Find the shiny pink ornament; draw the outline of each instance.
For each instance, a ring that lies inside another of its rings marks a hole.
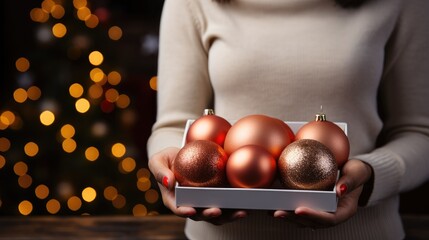
[[[206,140],[196,140],[186,144],[178,153],[173,163],[173,172],[177,181],[183,186],[206,187],[219,187],[227,185],[226,172],[226,164],[228,159],[227,155],[221,146],[213,142]]]
[[[308,123],[304,125],[297,131],[296,136],[296,140],[303,139],[311,139],[319,141],[330,149],[334,155],[334,156],[339,167],[343,166],[348,159],[349,155],[350,147],[348,138],[344,131],[336,124],[330,121],[326,120],[326,116],[323,114],[317,114],[315,120]]]
[[[206,109],[204,115],[194,121],[190,126],[187,132],[186,137],[186,142],[188,143],[197,140],[208,140],[216,143],[223,147],[225,139],[227,133],[231,127],[231,125],[228,121],[221,117],[214,114],[213,110],[209,109]]]
[[[224,148],[228,155],[232,154],[233,152],[241,147],[248,145],[256,145],[262,147],[272,154],[275,159],[277,159],[285,147],[292,142],[290,135],[284,125],[280,124],[278,119],[263,115],[249,115],[242,118],[232,125],[226,136]]]
[[[272,184],[276,174],[276,161],[272,155],[262,147],[254,145],[248,145],[240,148],[233,152],[229,157],[227,163],[226,172],[228,181],[232,187],[243,188],[267,188]]]

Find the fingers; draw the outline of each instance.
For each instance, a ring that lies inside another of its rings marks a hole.
[[[343,197],[348,193],[361,186],[369,180],[372,174],[372,168],[367,164],[359,160],[348,160],[342,169],[342,175],[338,181],[336,185],[336,190],[338,197]]]
[[[197,214],[194,214],[196,215],[190,217],[192,220],[197,221],[205,221],[215,225],[220,225],[241,219],[247,216],[247,212],[243,210],[227,209],[212,208],[208,208],[206,209],[197,209]]]
[[[179,150],[178,148],[168,148],[154,155],[149,161],[149,168],[157,181],[159,183],[164,187],[171,190],[174,189],[175,179],[174,174],[170,169],[176,155]]]

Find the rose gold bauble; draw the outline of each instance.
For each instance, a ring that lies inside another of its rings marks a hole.
[[[224,148],[227,154],[231,154],[240,147],[248,145],[256,145],[262,147],[272,154],[275,159],[277,159],[281,152],[291,141],[289,134],[281,124],[279,124],[278,119],[263,115],[259,115],[249,115],[242,118],[232,125],[226,136]]]
[[[226,172],[228,181],[232,187],[245,188],[260,188],[269,187],[272,183],[276,174],[276,161],[270,153],[262,147],[254,145],[248,145],[240,148],[233,152],[229,157],[227,163]]]
[[[282,127],[284,128],[288,135],[291,142],[295,141],[295,135],[293,131],[287,123],[279,119],[277,119],[275,118]]]
[[[328,148],[318,141],[310,139],[304,139],[300,140],[297,140],[286,147],[282,153],[278,161],[278,170],[281,182],[285,188],[307,190],[331,190],[335,184],[338,168],[332,152]]]
[[[213,142],[206,140],[195,140],[185,145],[178,153],[173,163],[173,170],[176,180],[183,186],[206,187],[212,187],[223,186],[227,184],[227,181],[225,172],[226,164],[228,157],[221,146]]]
[[[319,141],[330,149],[334,155],[338,166],[341,167],[348,160],[350,148],[348,138],[344,131],[340,127],[334,123],[330,121],[326,120],[326,116],[323,114],[317,114],[315,120],[308,123],[304,125],[297,131],[296,136],[296,140],[303,139],[313,139]]]
[[[187,132],[186,139],[187,143],[192,141],[199,140],[207,140],[212,141],[222,146],[223,146],[227,132],[231,128],[231,124],[223,118],[214,114],[213,110],[209,109],[206,109],[204,115],[194,121],[189,128]]]

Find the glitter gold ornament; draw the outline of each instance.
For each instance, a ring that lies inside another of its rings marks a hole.
[[[297,140],[286,147],[278,159],[278,167],[279,177],[281,182],[285,188],[305,190],[331,190],[336,182],[338,168],[332,152],[324,145],[316,140],[308,139],[300,139],[302,140]]]
[[[221,117],[217,115],[215,115],[213,109],[205,109],[204,115],[194,121],[190,126],[187,132],[186,137],[186,143],[197,140],[207,140],[212,141],[222,146],[224,145],[225,138],[228,131],[231,127],[231,125],[228,121]]]
[[[326,114],[317,114],[315,120],[308,123],[304,125],[297,131],[296,136],[296,140],[303,139],[313,139],[319,141],[330,149],[334,155],[338,166],[341,167],[348,160],[350,148],[348,138],[344,131],[336,124],[330,121],[326,120]]]
[[[227,183],[225,170],[228,157],[227,155],[221,146],[213,142],[206,140],[196,140],[186,144],[178,153],[173,163],[173,172],[177,181],[183,186],[206,187],[218,187],[226,185]]]
[[[272,154],[275,159],[277,159],[282,151],[291,141],[289,134],[284,126],[280,124],[278,119],[263,115],[256,114],[254,115],[249,115],[242,118],[232,125],[226,136],[224,147],[225,150],[229,155],[241,147],[248,145],[256,145],[262,147]]]
[[[254,145],[248,145],[240,148],[233,152],[229,157],[227,163],[226,172],[228,181],[232,187],[245,188],[262,188],[269,187],[272,183],[275,177],[277,168],[276,165],[276,161],[270,153],[262,147]]]

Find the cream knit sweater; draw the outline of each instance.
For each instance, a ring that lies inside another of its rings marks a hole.
[[[358,9],[344,9],[335,5],[332,0],[233,0],[225,5],[211,0],[166,0],[161,24],[158,81],[158,106],[157,119],[148,143],[149,156],[169,146],[180,147],[185,121],[199,117],[205,108],[213,107],[218,115],[233,120],[251,114],[264,114],[290,121],[311,121],[322,105],[329,121],[347,121],[352,158],[362,159],[374,168],[374,185],[367,206],[359,208],[358,213],[348,221],[335,227],[313,231],[296,227],[259,211],[253,211],[244,219],[221,226],[188,220],[185,231],[189,238],[198,239],[402,239],[404,235],[398,209],[398,193],[414,188],[429,178],[429,62],[429,0],[372,0]]]

